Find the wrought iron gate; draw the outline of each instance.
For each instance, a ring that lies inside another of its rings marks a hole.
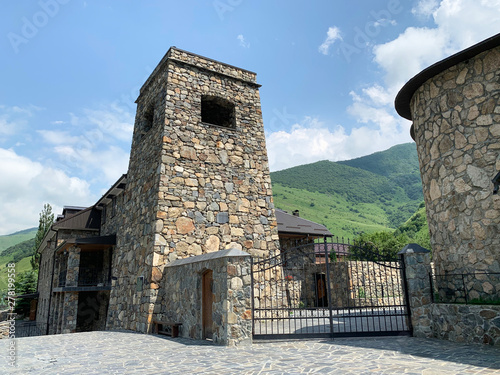
[[[374,249],[349,243],[329,242],[309,243],[282,250],[280,254],[270,258],[252,260],[253,337],[256,339],[329,337],[391,335],[409,335],[411,331],[404,276],[404,263],[401,259],[382,256]]]

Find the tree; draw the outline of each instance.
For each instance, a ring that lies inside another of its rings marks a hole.
[[[37,276],[34,270],[29,270],[16,275],[15,287],[16,295],[32,294],[36,292],[37,282]],[[15,312],[20,315],[24,316],[28,316],[30,311],[30,299],[18,298],[16,301]]]
[[[356,259],[371,260],[377,260],[375,258],[380,257],[378,260],[393,260],[397,259],[397,254],[405,245],[409,243],[409,238],[404,234],[400,234],[396,236],[393,232],[381,231],[382,232],[364,233],[360,234],[355,240],[355,242],[358,246],[353,249],[353,255]]]
[[[54,221],[54,215],[52,212],[52,208],[50,204],[45,204],[43,209],[39,216],[39,225],[38,230],[35,237],[35,243],[33,249],[31,261],[31,265],[33,270],[38,270],[39,264],[39,255],[37,251],[43,240],[46,234],[50,229]]]

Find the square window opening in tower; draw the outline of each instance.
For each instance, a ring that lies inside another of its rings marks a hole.
[[[229,101],[219,97],[214,96],[210,96],[204,95],[201,100],[201,114],[202,122],[214,125],[230,128],[235,128],[235,105]]]

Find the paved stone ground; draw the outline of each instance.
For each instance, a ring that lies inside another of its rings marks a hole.
[[[0,374],[185,374],[397,374],[500,374],[500,350],[494,347],[478,345],[466,345],[437,340],[405,337],[364,338],[337,339],[333,341],[321,340],[310,340],[257,343],[249,347],[221,347],[205,342],[128,332],[114,332],[106,331],[23,338],[16,339],[17,349],[17,367],[10,367],[7,363],[9,340],[0,340]]]

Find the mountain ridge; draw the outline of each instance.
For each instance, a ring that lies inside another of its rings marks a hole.
[[[360,232],[396,229],[414,214],[423,200],[423,195],[416,148],[414,142],[394,146],[386,150],[362,157],[340,162],[323,161],[302,165],[271,173],[275,207],[287,210],[297,209],[304,212],[304,218],[318,222],[328,227],[331,232],[352,237]]]

